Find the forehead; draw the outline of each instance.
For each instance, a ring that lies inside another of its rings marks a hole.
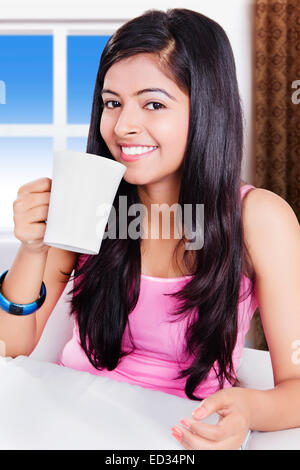
[[[130,90],[135,91],[138,89],[152,87],[164,86],[170,93],[180,95],[181,91],[173,79],[160,69],[159,60],[156,54],[150,53],[148,54],[140,54],[127,58],[121,60],[110,67],[107,72],[104,79],[103,88],[108,88],[117,92],[122,90],[130,92]]]

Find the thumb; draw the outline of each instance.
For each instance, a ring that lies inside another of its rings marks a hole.
[[[198,419],[202,419],[216,412],[221,409],[226,405],[225,401],[225,397],[224,394],[220,393],[222,391],[218,391],[203,400],[198,408],[196,408],[192,414],[193,418],[197,420]]]

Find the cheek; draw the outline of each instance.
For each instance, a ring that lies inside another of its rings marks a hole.
[[[100,121],[100,133],[105,140],[105,135],[107,135],[107,120],[104,120],[106,119],[102,117]]]
[[[112,133],[109,126],[107,122],[107,120],[102,120],[100,121],[100,125],[99,127],[100,133],[107,147],[112,155],[114,156],[114,150],[111,143],[112,141]]]
[[[162,122],[159,132],[161,137],[160,143],[163,152],[162,156],[168,160],[168,164],[173,167],[177,167],[182,163],[187,142],[188,128],[188,122],[184,119],[176,119],[166,122]]]
[[[164,144],[176,148],[182,148],[185,144],[187,140],[188,126],[188,118],[184,115],[178,115],[178,114],[171,119],[161,119],[155,127],[156,133],[159,137],[162,145]]]
[[[100,132],[103,137],[106,136],[110,137],[113,133],[115,125],[116,125],[115,120],[113,117],[113,116],[108,115],[104,110],[101,117],[100,124]]]

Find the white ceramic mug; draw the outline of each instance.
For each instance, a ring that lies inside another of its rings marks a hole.
[[[111,208],[117,191],[123,176],[126,170],[126,166],[113,160],[100,156],[82,152],[64,151],[54,151],[52,178],[52,184],[46,229],[44,239],[44,244],[67,250],[87,254],[98,254],[100,249],[110,210],[102,211],[102,207]]]

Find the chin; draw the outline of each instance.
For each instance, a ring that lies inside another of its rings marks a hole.
[[[126,182],[127,180],[127,183],[132,184],[138,185],[147,184],[148,182],[148,180],[147,179],[139,178],[138,176],[128,175],[128,171],[125,171],[125,173],[123,177]]]
[[[139,185],[143,185],[151,183],[147,177],[146,176],[142,177],[144,176],[139,177],[138,175],[133,175],[127,170],[124,175],[123,178],[124,180],[130,184]]]

